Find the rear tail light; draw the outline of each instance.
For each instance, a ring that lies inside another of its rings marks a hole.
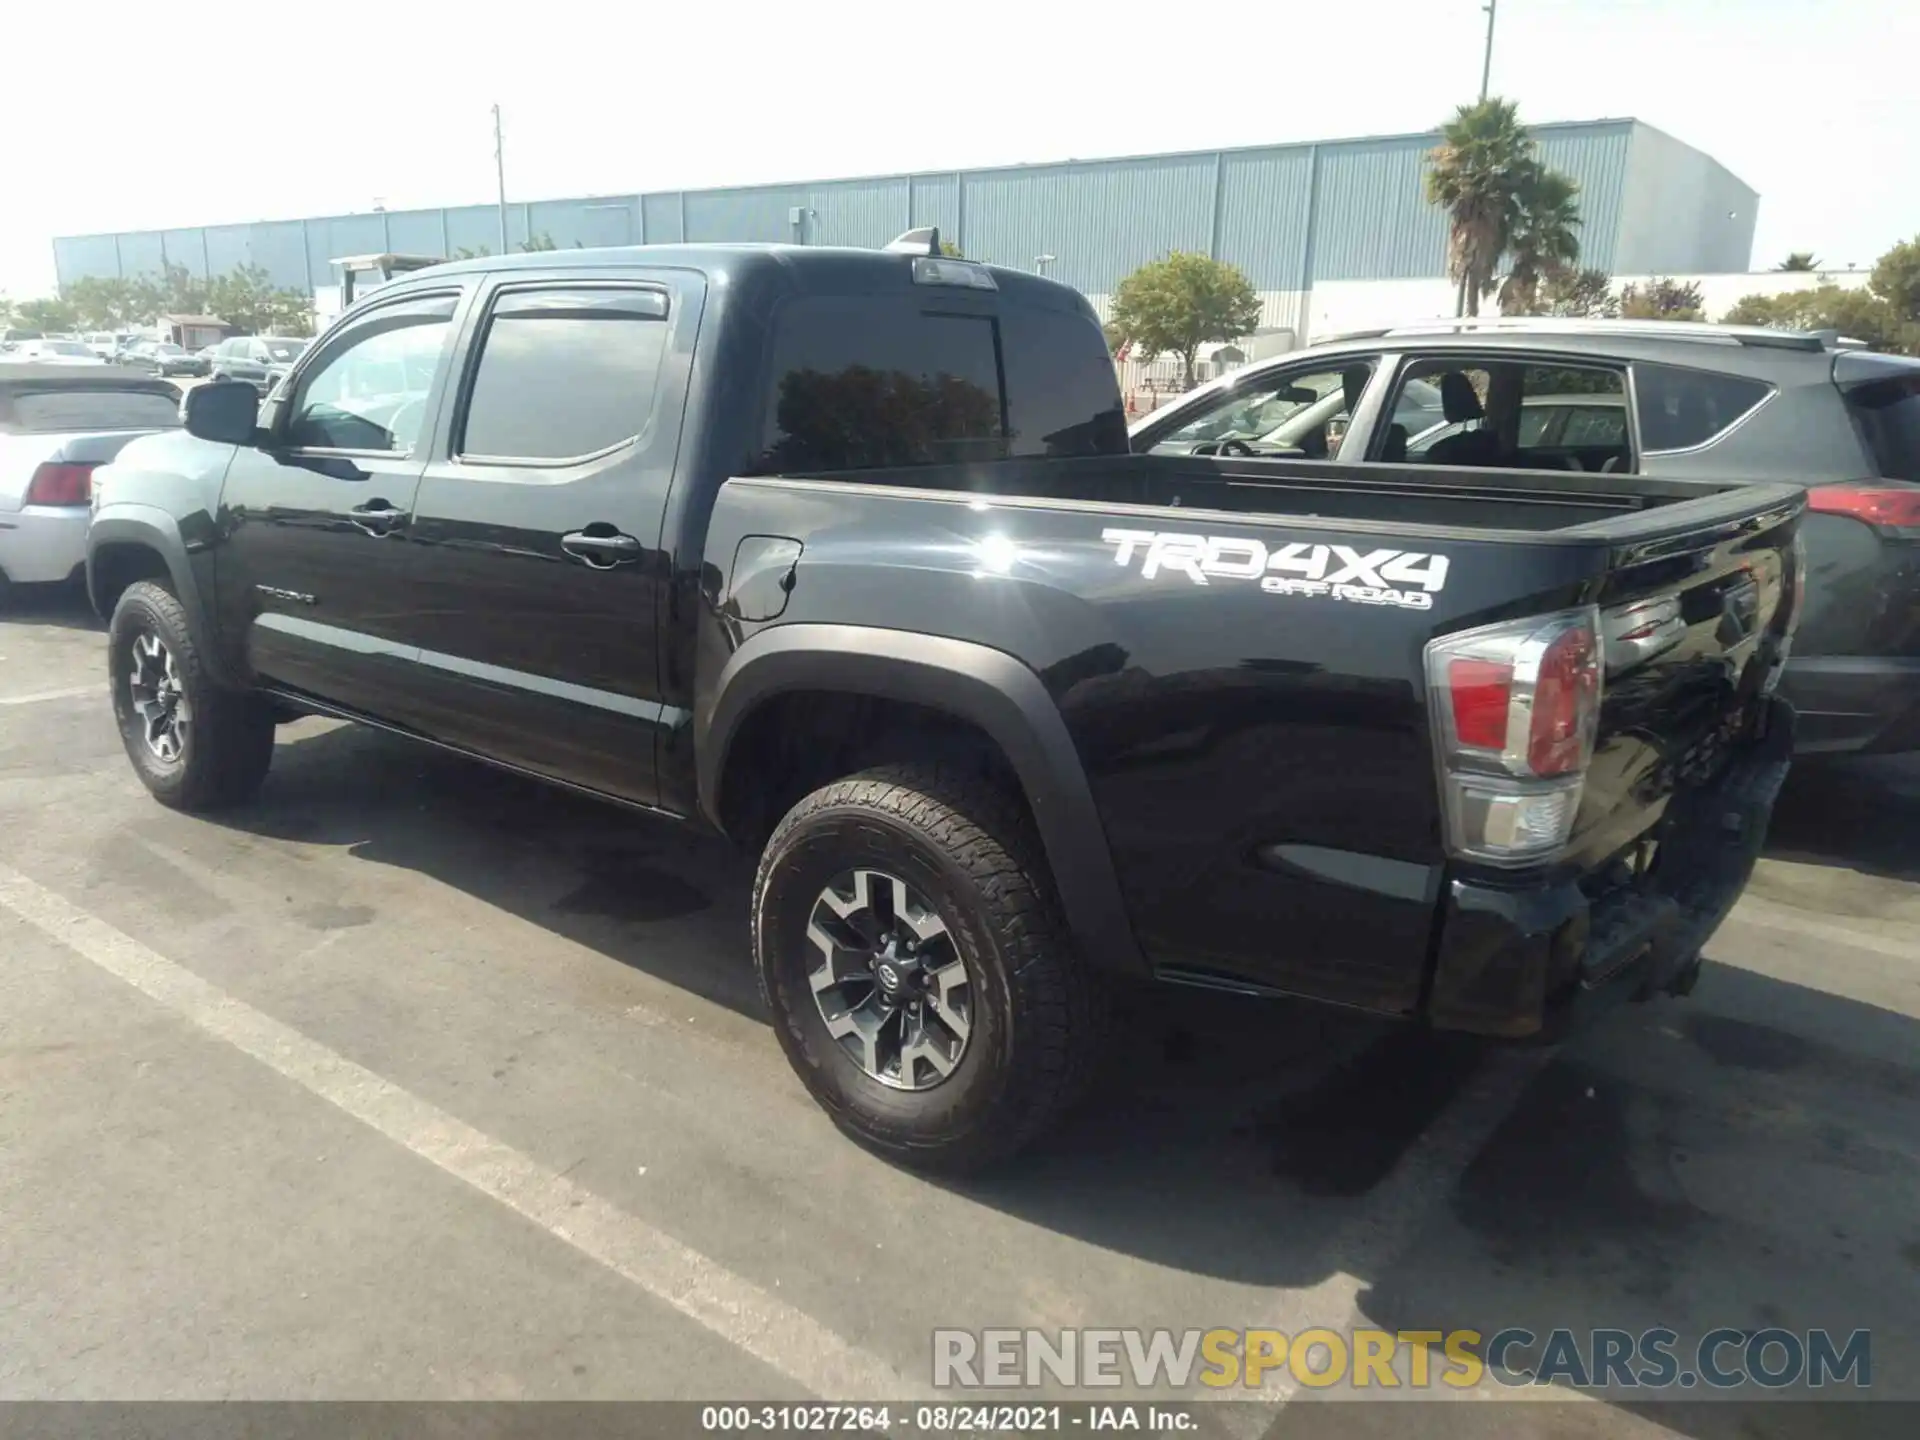
[[[1495,864],[1521,865],[1551,858],[1567,844],[1596,741],[1602,689],[1603,662],[1597,609],[1587,608],[1487,627],[1435,640],[1426,647],[1425,662],[1439,749],[1440,782],[1451,853]]]
[[[55,506],[80,506],[89,504],[94,463],[49,462],[38,465],[30,480],[23,503],[30,505]]]
[[[1885,534],[1898,538],[1920,538],[1920,487],[1829,485],[1811,488],[1808,492],[1808,508],[1814,512],[1846,516],[1862,522]]]

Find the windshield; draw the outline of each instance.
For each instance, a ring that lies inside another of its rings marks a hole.
[[[185,353],[181,346],[169,343],[162,343],[149,347],[157,353],[167,355],[179,355]]]
[[[40,348],[44,353],[75,356],[90,356],[92,352],[83,344],[73,341],[43,341]]]
[[[274,361],[290,361],[298,357],[310,342],[304,339],[287,339],[269,338],[262,341]]]

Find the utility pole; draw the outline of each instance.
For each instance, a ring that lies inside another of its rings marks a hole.
[[[1486,35],[1483,62],[1483,70],[1479,98],[1484,102],[1488,97],[1490,82],[1490,73],[1494,36],[1497,0],[1487,0],[1483,8],[1487,17]]]
[[[496,103],[492,108],[494,122],[496,171],[498,190],[498,210],[500,255],[508,254],[508,229],[506,193],[505,188],[501,112],[501,107]]]

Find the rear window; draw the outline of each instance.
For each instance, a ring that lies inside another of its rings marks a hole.
[[[31,433],[168,428],[178,426],[178,398],[150,391],[79,388],[69,390],[15,392],[8,428],[23,433]]]
[[[1643,451],[1685,450],[1709,443],[1771,395],[1772,387],[1763,381],[1661,365],[1636,365],[1635,382]]]
[[[1920,372],[1855,386],[1843,392],[1848,406],[1872,454],[1879,476],[1920,483]]]
[[[940,296],[820,296],[796,298],[782,307],[776,324],[761,446],[755,468],[762,473],[919,466],[1028,456],[1124,453],[1126,438],[1116,379],[1098,327],[1084,317],[1019,307],[997,315],[943,309]]]

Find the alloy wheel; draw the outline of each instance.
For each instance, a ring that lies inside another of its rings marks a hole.
[[[177,762],[183,753],[192,719],[192,709],[181,684],[174,655],[158,635],[145,631],[132,638],[129,690],[133,710],[140,720],[144,742],[154,757],[168,764]]]
[[[938,911],[919,891],[897,876],[874,868],[845,871],[820,892],[810,913],[807,935],[817,954],[809,973],[810,988],[828,1033],[867,1076],[891,1088],[910,1091],[929,1090],[953,1075],[967,1048],[973,1015],[972,988],[968,969]]]

